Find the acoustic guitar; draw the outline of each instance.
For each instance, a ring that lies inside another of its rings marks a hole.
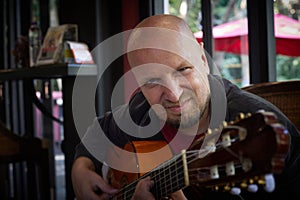
[[[118,193],[110,199],[131,199],[138,181],[146,176],[150,176],[154,181],[154,185],[151,191],[156,199],[162,199],[176,191],[191,186],[218,191],[231,192],[236,192],[240,190],[252,188],[254,192],[262,187],[271,193],[274,189],[274,179],[264,177],[271,177],[265,175],[280,173],[284,167],[286,157],[290,143],[289,135],[284,126],[278,123],[276,115],[271,112],[265,112],[264,111],[251,114],[242,114],[234,121],[228,123],[224,123],[219,129],[213,130],[209,130],[205,136],[200,138],[189,148],[176,155],[172,155],[172,150],[166,157],[163,162],[148,172],[142,173],[131,173],[119,171],[111,168],[108,174],[108,179],[111,185],[120,189]],[[156,149],[164,147],[166,143],[162,141],[135,141],[125,146],[125,150],[131,150],[135,152],[150,152]],[[139,168],[152,162],[151,160],[145,161],[140,161],[137,155],[136,164]]]

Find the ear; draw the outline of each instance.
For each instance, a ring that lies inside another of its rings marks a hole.
[[[206,52],[204,48],[204,43],[203,42],[199,43],[199,44],[201,51],[201,59],[203,63],[206,68],[208,73],[209,73],[209,67],[207,59],[205,52]]]

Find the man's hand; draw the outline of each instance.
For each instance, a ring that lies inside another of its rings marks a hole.
[[[182,190],[179,190],[175,192],[170,195],[170,198],[174,200],[187,200],[187,199],[184,194]]]
[[[105,180],[95,172],[95,168],[93,163],[90,159],[83,157],[78,157],[74,162],[72,168],[72,175],[71,173],[73,187],[75,194],[77,200],[96,200],[109,199],[110,196],[114,194],[118,191],[117,189],[113,188],[105,182]]]
[[[155,199],[153,195],[150,191],[150,189],[154,186],[154,182],[149,176],[139,181],[137,185],[133,196],[131,200],[155,200]],[[182,190],[178,190],[170,195],[170,199],[175,200],[187,200]]]
[[[155,200],[154,196],[153,195],[150,191],[154,184],[154,182],[149,176],[139,181],[136,187],[135,191],[131,200]]]

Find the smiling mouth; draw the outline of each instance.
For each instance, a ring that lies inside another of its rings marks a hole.
[[[166,109],[174,113],[178,114],[178,113],[180,114],[185,106],[189,101],[191,99],[188,99],[181,102],[183,103],[179,104],[179,103],[167,105],[164,106]]]
[[[167,111],[168,110],[174,113],[181,113],[182,107],[180,106],[170,106],[172,107],[167,107]]]

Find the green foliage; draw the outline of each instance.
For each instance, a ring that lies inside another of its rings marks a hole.
[[[236,18],[246,17],[247,13],[245,6],[241,6],[246,0],[211,0],[212,5],[213,25],[217,25],[225,23],[231,19]],[[276,58],[276,66],[277,80],[300,79],[300,57],[292,57],[277,55]],[[222,76],[223,76],[236,83],[239,85],[241,80],[243,79],[241,71],[241,67],[238,67],[238,64],[241,64],[240,55],[229,54],[225,53],[224,61],[222,62],[222,66],[220,66]],[[188,7],[187,15],[183,17],[186,21],[194,33],[201,30],[201,0],[186,0]],[[298,17],[296,14],[300,7],[300,1],[289,1],[288,4],[282,0],[275,0],[274,3],[274,12],[284,14],[295,19]],[[169,0],[169,13],[177,16],[181,16],[179,11],[183,0]]]
[[[178,16],[179,14],[179,9],[182,1],[180,0],[169,0],[169,12],[170,14]]]
[[[222,77],[223,77],[230,80],[239,86],[241,86],[241,76],[242,78],[241,69],[241,61],[240,56],[239,56],[235,54],[225,53],[224,56],[224,61],[223,65],[221,69],[221,73]]]
[[[292,57],[277,55],[276,60],[276,67],[277,79],[278,81],[282,80],[299,79],[300,79],[300,58],[298,57]]]
[[[187,0],[188,6],[187,10],[187,15],[183,17],[193,32],[196,32],[200,30],[200,22],[199,18],[201,7],[201,0]],[[180,12],[179,12],[181,4],[182,4],[182,0],[169,0],[169,13],[173,15],[180,16]]]

